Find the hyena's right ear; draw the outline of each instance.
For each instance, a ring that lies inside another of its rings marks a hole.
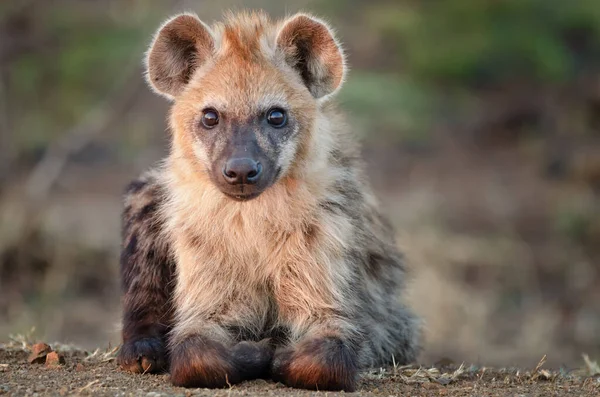
[[[215,48],[214,39],[209,27],[204,24],[197,16],[190,14],[181,14],[170,19],[158,30],[147,54],[147,79],[152,88],[158,93],[171,99],[179,95],[189,81],[194,71],[212,56]]]

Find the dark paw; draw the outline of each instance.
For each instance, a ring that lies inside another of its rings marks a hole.
[[[274,348],[268,339],[258,342],[242,341],[231,348],[231,357],[235,366],[244,380],[248,380],[268,377],[274,353]]]
[[[170,365],[171,381],[175,386],[209,388],[222,388],[239,382],[242,380],[237,370],[232,363],[228,349],[223,345],[217,342],[209,340],[200,336],[191,336],[186,339],[174,347],[171,352],[171,361]]]
[[[291,387],[318,390],[343,390],[350,393],[356,389],[356,380],[358,371],[357,358],[356,352],[340,339],[333,337],[327,337],[300,342],[297,346],[277,349],[272,364],[271,373],[273,379]]]
[[[158,338],[144,338],[125,342],[121,347],[117,357],[117,362],[122,369],[128,371],[136,373],[158,373],[167,370],[167,357],[164,342]]]

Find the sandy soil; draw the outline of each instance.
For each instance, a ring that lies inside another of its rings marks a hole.
[[[26,361],[29,353],[25,348],[0,346],[0,394],[20,396],[73,395],[125,396],[140,395],[151,397],[166,395],[268,396],[273,395],[298,396],[320,395],[335,396],[342,393],[316,392],[292,389],[270,381],[260,380],[243,383],[224,390],[188,389],[171,387],[168,375],[134,375],[120,371],[114,361],[114,351],[88,353],[73,349],[62,349],[67,364],[51,369],[42,364],[30,364]],[[552,371],[539,368],[527,370],[460,367],[451,365],[440,369],[432,368],[407,367],[383,369],[362,374],[358,392],[350,394],[361,396],[552,396],[600,396],[600,376],[593,377],[587,376],[584,371]]]

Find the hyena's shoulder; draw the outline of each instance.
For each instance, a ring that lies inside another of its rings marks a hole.
[[[352,223],[352,235],[348,236],[347,255],[369,278],[382,280],[391,279],[390,286],[394,285],[403,284],[405,266],[403,256],[397,247],[394,227],[382,212],[381,207],[372,190],[366,171],[366,166],[360,154],[360,147],[352,137],[340,136],[338,143],[330,152],[330,163],[336,175],[335,181],[330,187],[327,194],[321,199],[320,205],[323,210],[333,214],[337,217],[344,217]]]
[[[166,200],[166,191],[159,171],[155,170],[149,170],[130,182],[127,186],[124,193],[124,207],[122,215],[122,229],[123,237],[134,237],[137,232],[144,230],[148,231],[153,230],[155,233],[162,232],[161,216]]]

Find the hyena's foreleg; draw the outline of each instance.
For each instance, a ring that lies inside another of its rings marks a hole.
[[[291,387],[319,390],[343,390],[347,392],[355,391],[359,366],[358,352],[362,343],[361,338],[344,332],[341,327],[331,327],[322,323],[318,323],[303,337],[298,340],[276,350],[272,365],[272,378]]]
[[[272,378],[292,387],[320,390],[343,390],[348,392],[355,391],[359,367],[359,353],[364,344],[364,334],[352,320],[352,308],[342,302],[348,300],[332,291],[344,290],[333,285],[331,278],[322,273],[315,276],[309,272],[291,272],[283,274],[276,293],[282,322],[291,328],[291,337],[288,344],[277,349],[274,356],[271,370]]]
[[[123,242],[121,258],[121,270],[123,294],[123,325],[122,332],[123,344],[119,352],[117,360],[121,368],[134,372],[159,372],[167,369],[168,359],[166,336],[171,327],[172,318],[171,298],[174,273],[174,269],[167,245],[160,231],[160,223],[157,212],[162,198],[159,185],[149,175],[130,184],[127,191],[123,216]]]
[[[170,336],[170,366],[171,380],[176,386],[217,388],[224,387],[243,381],[267,376],[274,350],[269,340],[257,341],[242,341],[229,324],[244,327],[244,321],[254,327],[262,316],[258,314],[254,316],[260,303],[252,299],[252,294],[246,295],[250,287],[242,280],[236,281],[211,270],[219,267],[210,264],[203,269],[198,263],[194,251],[179,249],[178,254],[178,267],[177,284],[173,299],[176,303],[175,324]],[[227,308],[235,308],[232,312]]]

